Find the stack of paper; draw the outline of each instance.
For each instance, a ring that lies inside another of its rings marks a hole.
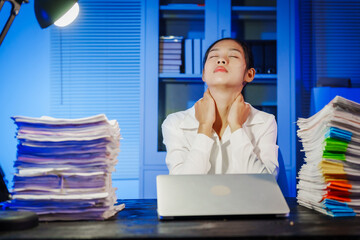
[[[326,214],[333,216],[351,216],[360,215],[360,104],[351,101],[341,97],[337,96],[317,114],[307,119],[301,118],[297,122],[299,129],[297,133],[302,143],[305,154],[305,163],[299,171],[298,193],[297,199],[299,204]]]
[[[58,119],[47,117],[36,118],[24,117],[12,117],[18,127],[17,136],[18,141],[17,152],[17,159],[15,163],[16,172],[14,176],[14,183],[10,208],[14,209],[34,211],[39,215],[39,219],[44,221],[63,220],[101,220],[106,219],[114,215],[123,208],[123,204],[115,206],[116,200],[115,190],[112,186],[111,174],[115,169],[120,143],[120,130],[116,120],[109,121],[104,114],[87,118],[77,119]]]

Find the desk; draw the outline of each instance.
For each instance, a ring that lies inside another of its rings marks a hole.
[[[0,239],[134,239],[157,238],[206,238],[204,239],[216,238],[220,239],[229,238],[285,239],[289,238],[294,239],[312,238],[315,239],[360,239],[360,218],[334,218],[320,214],[296,204],[295,199],[287,199],[291,210],[291,215],[287,218],[277,219],[257,218],[217,219],[208,220],[202,219],[195,220],[165,221],[161,222],[157,220],[156,206],[156,200],[141,200],[124,200],[126,207],[115,219],[101,222],[89,221],[67,222],[43,222],[34,228],[26,230],[7,232],[0,232]]]

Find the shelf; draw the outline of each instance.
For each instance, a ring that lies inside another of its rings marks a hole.
[[[161,84],[162,83],[185,84],[189,84],[187,83],[194,84],[204,84],[204,82],[200,79],[194,79],[190,78],[186,79],[182,78],[181,79],[177,78],[174,78],[170,79],[166,78],[164,79],[160,79]]]
[[[232,9],[232,11],[245,12],[276,12],[276,7],[266,6],[233,6]]]
[[[159,78],[180,78],[187,79],[196,78],[200,78],[200,79],[202,78],[202,74],[192,74],[176,73],[160,73],[159,76]]]
[[[202,74],[193,74],[175,73],[160,73],[159,76],[159,78],[202,78]],[[276,80],[277,78],[277,74],[256,74],[255,77],[255,79],[271,79]]]
[[[254,79],[251,84],[277,84],[277,74],[256,74]]]
[[[204,18],[205,7],[203,6],[199,6],[196,4],[170,4],[168,5],[164,5],[160,6],[160,11],[162,11],[161,16],[162,14],[162,18],[167,19],[198,19],[203,20]]]
[[[203,83],[202,78],[202,74],[194,74],[174,73],[160,73],[159,76],[161,82],[168,83]],[[260,84],[276,84],[277,80],[277,74],[256,74],[253,83]]]
[[[205,7],[206,6],[200,6],[196,4],[171,4],[167,5],[164,5],[160,6],[160,10],[173,11],[204,11]]]
[[[190,19],[203,20],[204,18],[204,14],[200,13],[192,12],[187,14],[182,11],[176,12],[175,11],[170,13],[165,13],[161,14],[161,18],[166,19]]]
[[[255,79],[275,79],[276,81],[277,77],[277,74],[256,74],[255,77]]]
[[[236,6],[232,7],[232,12],[235,12],[234,16],[241,20],[276,20],[276,7],[260,6]]]

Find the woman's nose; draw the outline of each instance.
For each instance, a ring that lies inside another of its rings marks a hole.
[[[218,59],[217,62],[218,65],[226,64],[226,63],[225,59]]]

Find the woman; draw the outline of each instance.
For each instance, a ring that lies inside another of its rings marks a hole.
[[[170,174],[215,174],[238,173],[271,173],[276,177],[278,172],[278,162],[277,158],[278,148],[276,144],[277,126],[273,115],[257,110],[245,102],[241,93],[245,85],[254,79],[255,74],[251,52],[245,43],[229,38],[217,40],[208,49],[204,58],[203,81],[207,83],[208,88],[203,97],[191,109],[171,114],[166,118],[162,125],[163,138],[167,149],[166,161]]]

